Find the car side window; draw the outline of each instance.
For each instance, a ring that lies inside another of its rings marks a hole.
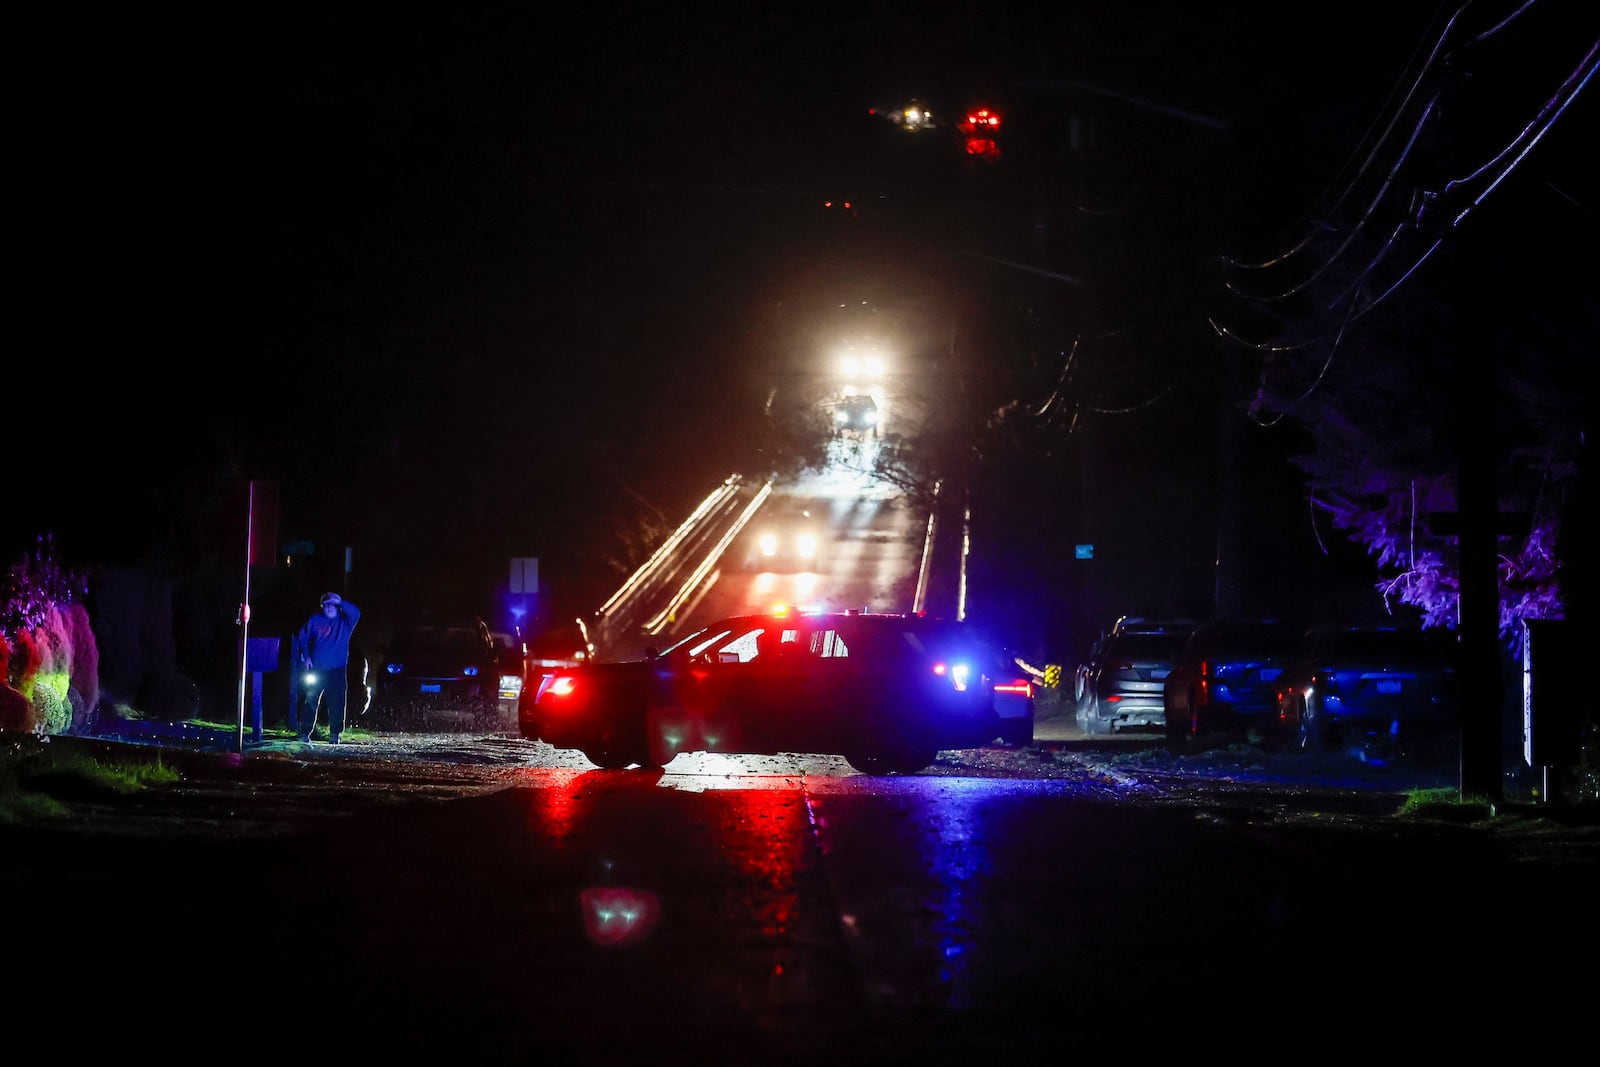
[[[841,658],[849,656],[850,651],[842,635],[838,630],[832,628],[813,632],[810,639],[810,647],[812,654],[820,658]]]
[[[757,628],[745,632],[718,646],[719,660],[724,663],[736,662],[741,664],[751,662],[758,655],[758,641],[764,630]],[[730,658],[730,653],[738,658]]]

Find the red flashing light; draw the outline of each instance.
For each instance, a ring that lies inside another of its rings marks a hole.
[[[982,134],[989,135],[998,130],[1001,124],[1001,120],[999,114],[988,108],[980,107],[967,113],[964,120],[958,124],[958,129],[967,134]]]

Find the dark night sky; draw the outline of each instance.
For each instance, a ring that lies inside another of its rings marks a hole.
[[[1028,86],[1071,80],[1229,122],[1238,152],[1230,160],[1264,231],[1288,217],[1354,141],[1440,9],[1435,3],[1338,4],[1321,13],[1232,2],[1182,3],[679,5],[348,5],[206,18],[132,11],[67,25],[43,16],[16,39],[47,70],[28,97],[22,319],[34,322],[20,380],[8,370],[12,434],[3,545],[9,556],[48,529],[68,562],[137,553],[164,536],[177,503],[225,474],[281,481],[285,529],[329,545],[354,544],[372,582],[434,596],[422,573],[499,576],[510,555],[540,555],[550,570],[609,575],[583,552],[622,501],[642,499],[674,518],[721,476],[717,448],[765,316],[834,295],[821,276],[859,277],[860,260],[831,260],[813,231],[820,196],[877,192],[957,215],[970,205],[947,186],[885,170],[867,107],[917,96],[951,109],[977,100],[1016,101],[1012,122],[1026,125]],[[1025,242],[1033,175],[1015,175],[987,207],[1014,229],[991,235],[997,254]],[[928,246],[878,262],[913,286]]]

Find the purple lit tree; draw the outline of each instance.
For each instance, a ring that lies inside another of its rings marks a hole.
[[[1593,271],[1581,255],[1552,256],[1548,250],[1595,233],[1596,208],[1573,194],[1593,171],[1585,144],[1592,125],[1593,15],[1523,4],[1513,10],[1462,8],[1409,61],[1393,93],[1339,173],[1321,178],[1323,192],[1292,228],[1255,261],[1226,260],[1225,283],[1234,307],[1212,323],[1219,335],[1254,348],[1260,361],[1249,412],[1260,423],[1290,419],[1305,427],[1313,444],[1298,460],[1311,501],[1330,527],[1366,547],[1380,569],[1378,587],[1389,602],[1414,605],[1428,625],[1454,626],[1459,615],[1459,539],[1438,517],[1457,512],[1461,472],[1493,483],[1503,524],[1496,538],[1500,632],[1514,645],[1523,619],[1563,618],[1583,592],[1579,538],[1589,381],[1600,338],[1600,313]],[[1465,424],[1482,405],[1463,402],[1493,389],[1493,425]]]
[[[1570,596],[1571,531],[1580,492],[1587,398],[1586,371],[1600,338],[1600,306],[1591,294],[1574,294],[1518,276],[1527,266],[1503,254],[1475,258],[1479,279],[1464,293],[1451,288],[1459,272],[1423,278],[1368,316],[1323,314],[1318,343],[1278,348],[1263,356],[1249,413],[1260,422],[1291,418],[1306,427],[1312,445],[1293,460],[1303,473],[1309,500],[1331,529],[1365,546],[1379,570],[1376,586],[1388,602],[1418,608],[1425,625],[1454,627],[1459,613],[1459,525],[1442,520],[1457,513],[1462,438],[1457,426],[1462,383],[1467,375],[1492,375],[1496,425],[1466,427],[1465,433],[1491,435],[1483,455],[1492,457],[1499,512],[1517,520],[1496,539],[1500,632],[1514,644],[1521,620],[1565,617]],[[1466,307],[1462,298],[1494,301],[1493,307]]]

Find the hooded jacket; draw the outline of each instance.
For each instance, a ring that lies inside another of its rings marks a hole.
[[[351,637],[360,617],[360,608],[345,599],[337,607],[337,614],[330,619],[320,610],[307,621],[294,636],[292,646],[293,662],[297,669],[309,659],[313,670],[328,670],[347,667]]]

